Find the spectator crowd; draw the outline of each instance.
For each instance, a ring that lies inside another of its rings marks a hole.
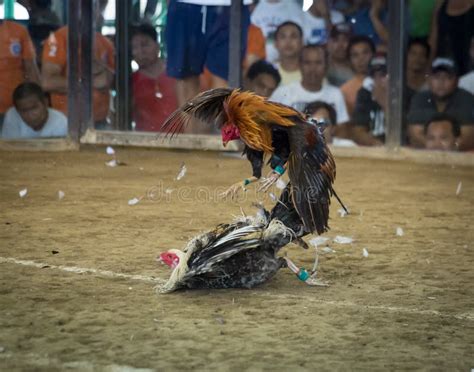
[[[241,30],[243,87],[271,100],[291,106],[326,124],[325,135],[327,141],[340,146],[382,146],[385,140],[390,81],[387,71],[389,30],[387,26],[388,0],[313,0],[304,11],[302,0],[243,0]],[[402,144],[413,148],[450,151],[474,151],[474,0],[408,0],[405,29],[408,36],[405,58],[405,73],[402,128]],[[133,130],[160,132],[162,123],[176,108],[203,90],[227,86],[229,71],[229,44],[230,0],[169,0],[164,39],[167,59],[163,59],[156,29],[150,20],[157,2],[148,0],[144,20],[131,27],[130,50],[137,67],[131,77]],[[63,136],[67,133],[67,25],[61,27],[47,0],[23,0],[30,14],[30,23],[27,28],[11,20],[0,20],[0,122],[3,138]],[[93,64],[93,103],[94,125],[96,129],[113,128],[111,92],[114,80],[115,54],[113,42],[100,32],[106,1],[97,1]],[[197,134],[209,129],[197,125],[190,130]]]

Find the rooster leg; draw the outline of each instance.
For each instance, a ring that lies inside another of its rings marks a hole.
[[[224,192],[218,196],[224,199],[230,198],[232,200],[236,199],[238,195],[241,190],[246,191],[246,190],[245,186],[243,182],[239,182],[232,185]]]
[[[316,246],[315,253],[315,261],[312,268],[311,275],[306,281],[307,285],[318,286],[329,286],[329,284],[317,278],[317,268],[319,263],[319,259],[318,250]]]

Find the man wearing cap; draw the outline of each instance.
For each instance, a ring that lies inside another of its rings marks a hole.
[[[350,25],[346,23],[341,23],[343,24],[334,25],[331,31],[327,46],[329,55],[329,67],[327,75],[328,81],[332,84],[339,87],[349,80],[355,75],[351,68],[347,54],[347,48],[349,44],[351,33]]]
[[[354,112],[352,117],[353,131],[353,139],[357,144],[365,146],[379,146],[383,144],[385,140],[385,130],[386,112],[388,104],[388,89],[387,62],[385,54],[378,54],[370,61],[369,68],[369,76],[364,79],[362,87],[358,92]],[[404,107],[407,107],[410,99],[413,95],[413,90],[406,88]],[[402,137],[405,138],[405,132]]]
[[[424,124],[436,113],[445,113],[451,115],[460,123],[461,129],[461,134],[457,142],[457,148],[460,150],[469,150],[474,148],[474,96],[468,92],[458,87],[458,81],[457,68],[453,60],[449,58],[437,58],[432,62],[431,74],[429,81],[430,90],[416,94],[413,98],[408,116],[408,121],[409,125],[408,129],[409,141],[413,147],[424,148],[425,144]]]

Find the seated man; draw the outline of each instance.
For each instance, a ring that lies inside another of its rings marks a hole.
[[[352,123],[354,124],[353,133],[353,139],[357,144],[365,146],[379,146],[383,145],[385,136],[385,114],[388,103],[388,91],[387,87],[388,83],[386,58],[383,56],[377,56],[370,61],[369,70],[370,75],[363,82],[362,88],[358,91],[353,115],[352,116]]]
[[[406,85],[414,91],[420,91],[428,89],[427,78],[427,70],[429,65],[430,47],[428,43],[423,39],[414,38],[409,41],[407,49],[406,62]]]
[[[0,19],[0,130],[6,112],[12,105],[12,93],[18,85],[26,81],[40,82],[39,72],[36,63],[36,54],[30,37],[25,27],[15,22]]]
[[[177,108],[176,87],[176,81],[165,74],[166,62],[158,56],[159,52],[159,45],[157,41],[157,33],[154,27],[148,24],[141,24],[132,29],[131,48],[133,58],[139,66],[139,70],[132,74],[133,99],[133,118],[136,124],[136,130],[145,131],[160,131],[162,124],[171,113]]]
[[[286,21],[277,27],[274,37],[275,37],[275,47],[278,52],[278,60],[277,64],[278,70],[281,76],[281,85],[287,85],[294,82],[298,82],[301,80],[300,57],[303,44],[303,31],[299,25],[290,21]]]
[[[264,60],[259,60],[251,65],[247,72],[245,84],[245,89],[253,92],[263,97],[269,97],[274,91],[280,83],[281,79],[280,75],[277,69],[273,65],[268,62]]]
[[[334,106],[337,113],[338,124],[346,123],[349,119],[346,108],[343,96],[339,89],[325,82],[325,78],[327,69],[327,56],[326,49],[320,45],[308,45],[303,48],[300,58],[301,62],[302,80],[288,85],[277,88],[270,98],[270,100],[288,105],[298,110],[303,111],[307,104],[314,101],[319,100],[326,102]]]
[[[354,76],[354,72],[352,70],[348,56],[347,50],[351,34],[351,29],[349,24],[342,23],[334,26],[331,30],[327,46],[329,54],[329,67],[327,77],[329,82],[334,85],[340,87]]]
[[[425,148],[425,140],[424,125],[434,114],[443,112],[452,116],[458,121],[460,125],[461,135],[458,142],[460,151],[474,149],[474,96],[468,92],[458,87],[457,69],[453,60],[449,58],[436,58],[433,62],[429,82],[430,90],[425,92],[419,92],[413,98],[408,115],[408,132],[410,144],[414,147],[421,148]]]
[[[451,116],[443,113],[434,115],[426,124],[424,129],[426,138],[426,142],[425,149],[431,150],[452,151],[457,150],[457,140],[460,135],[460,130],[459,125],[456,120]]]
[[[66,117],[60,112],[47,107],[47,99],[39,84],[26,82],[19,85],[13,92],[13,100],[14,106],[9,109],[6,114],[2,131],[2,138],[8,139],[48,137],[65,137],[68,132]]]
[[[42,83],[43,89],[51,94],[51,103],[53,108],[67,114],[67,94],[68,90],[67,71],[67,44],[68,26],[65,26],[52,33],[44,43],[42,59]],[[104,36],[96,31],[94,41],[94,51],[92,71],[93,77],[92,85],[93,115],[94,125],[96,129],[106,129],[108,125],[107,120],[109,114],[110,96],[110,89],[112,85],[113,79],[115,59],[113,44]],[[97,8],[95,12],[96,22],[101,13]]]
[[[335,110],[333,106],[325,102],[321,101],[315,101],[308,104],[303,112],[311,117],[316,120],[324,126],[323,132],[326,142],[335,146],[351,147],[356,146],[355,142],[349,139],[340,138],[335,136],[335,132],[337,120],[337,115]]]
[[[347,54],[354,73],[354,76],[343,84],[340,88],[345,100],[349,115],[352,116],[355,106],[358,91],[362,88],[363,81],[368,76],[369,70],[369,64],[375,53],[375,46],[370,38],[365,36],[355,36],[350,39],[347,49]]]

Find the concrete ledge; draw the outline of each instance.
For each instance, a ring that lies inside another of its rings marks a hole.
[[[207,150],[216,151],[231,151],[229,152],[241,151],[242,145],[236,141],[229,143],[227,147],[223,147],[221,137],[217,135],[181,134],[173,138],[167,137],[160,133],[140,132],[104,131],[98,131],[89,129],[79,141],[83,144],[114,145],[158,148],[167,149]]]
[[[364,158],[390,160],[404,160],[411,161],[415,163],[447,165],[474,166],[474,152],[449,152],[439,151],[417,150],[403,147],[392,150],[382,147],[338,147],[330,146],[332,152],[335,157]]]
[[[141,132],[99,131],[89,129],[80,140],[80,144],[103,145],[113,145],[139,147],[147,147],[167,149],[175,149],[236,152],[242,151],[242,143],[236,141],[229,143],[224,149],[219,135],[212,135],[182,134],[172,139],[164,137],[157,133]],[[410,161],[415,163],[449,165],[474,166],[474,152],[451,152],[416,150],[408,148],[397,148],[392,150],[382,147],[339,147],[329,146],[335,157],[356,158],[362,158],[399,161]],[[69,138],[53,138],[45,139],[8,140],[0,140],[0,151],[43,151],[48,152],[71,151],[78,151],[80,146]]]
[[[39,138],[35,139],[20,139],[10,140],[0,139],[0,151],[18,151],[41,152],[41,151],[48,152],[73,151],[79,151],[79,144],[75,142],[68,138]]]

